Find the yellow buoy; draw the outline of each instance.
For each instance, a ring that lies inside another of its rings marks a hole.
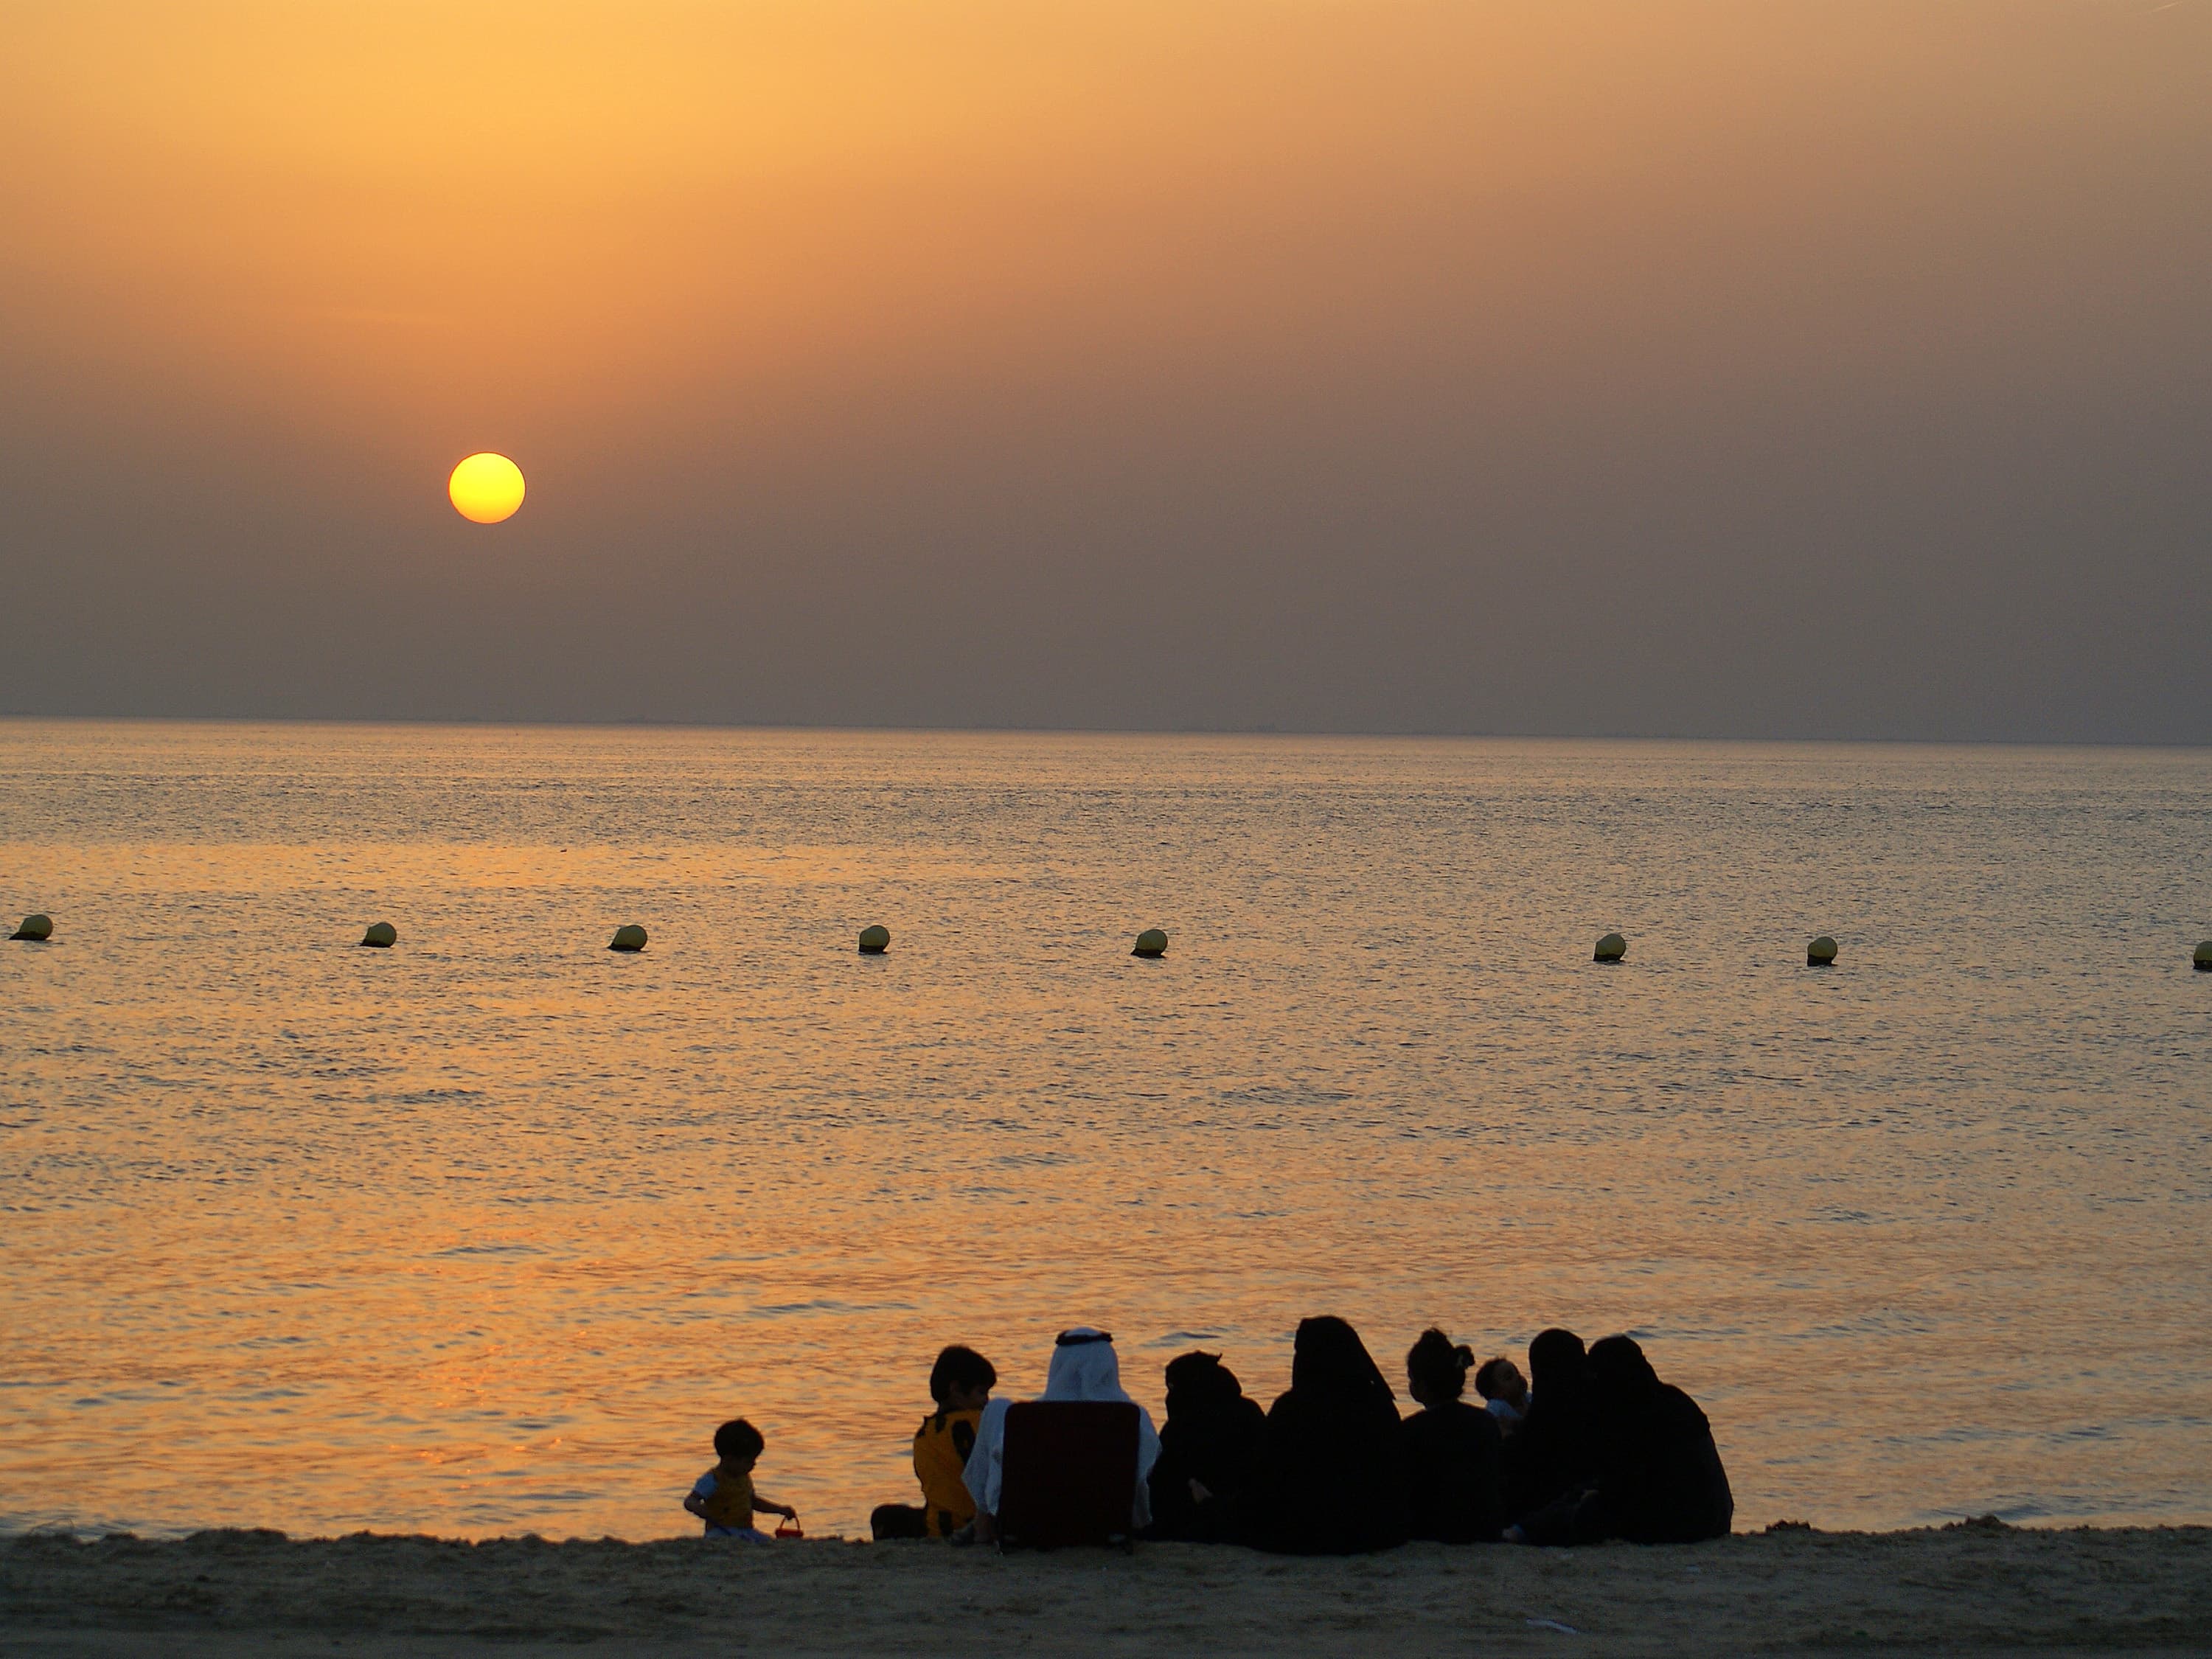
[[[1627,947],[1626,939],[1620,933],[1607,933],[1597,942],[1592,960],[1601,962],[1616,962],[1624,958]]]
[[[396,943],[396,929],[389,922],[378,922],[368,926],[360,944],[365,947],[389,948]]]
[[[2193,952],[2193,965],[2197,970],[2212,971],[2212,939],[2199,943]]]
[[[1838,954],[1838,944],[1832,936],[1821,935],[1811,941],[1808,947],[1807,962],[1808,966],[1825,966],[1832,964]]]
[[[647,942],[647,933],[642,927],[632,923],[618,927],[608,947],[615,951],[627,952],[642,951]]]
[[[882,954],[886,951],[890,941],[890,930],[880,925],[871,925],[862,930],[859,936],[858,947],[861,954]]]
[[[10,938],[16,940],[43,941],[50,939],[52,930],[52,918],[44,913],[33,913],[25,916],[19,928]]]
[[[1132,954],[1139,957],[1155,958],[1162,957],[1168,948],[1168,937],[1163,930],[1153,928],[1144,931],[1137,937]]]

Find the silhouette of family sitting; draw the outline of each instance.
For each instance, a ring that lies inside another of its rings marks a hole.
[[[929,1381],[935,1407],[915,1432],[913,1452],[922,1504],[880,1505],[871,1518],[873,1536],[1044,1547],[1149,1539],[1241,1544],[1281,1553],[1352,1554],[1425,1539],[1446,1543],[1688,1542],[1727,1534],[1735,1509],[1728,1478],[1705,1413],[1684,1391],[1662,1382],[1637,1342],[1620,1334],[1589,1346],[1569,1330],[1547,1329],[1529,1346],[1528,1378],[1502,1356],[1477,1365],[1472,1350],[1430,1328],[1406,1355],[1407,1388],[1419,1410],[1401,1418],[1394,1391],[1352,1326],[1335,1316],[1305,1319],[1296,1332],[1291,1387],[1264,1413],[1217,1353],[1186,1352],[1166,1364],[1166,1423],[1161,1427],[1124,1391],[1111,1335],[1086,1326],[1058,1335],[1041,1398],[1019,1403],[995,1397],[996,1368],[975,1350],[956,1345],[939,1353]],[[686,1502],[715,1534],[758,1539],[750,1512],[788,1513],[750,1486],[762,1437],[741,1419],[717,1432],[718,1463]],[[1472,1373],[1480,1406],[1463,1399]]]

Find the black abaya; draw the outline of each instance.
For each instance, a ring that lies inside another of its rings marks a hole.
[[[1505,1442],[1505,1511],[1509,1522],[1519,1522],[1586,1485],[1594,1469],[1588,1431],[1584,1376],[1586,1360],[1582,1340],[1571,1332],[1553,1328],[1539,1334],[1529,1347],[1531,1400],[1522,1426]]]
[[[1339,1318],[1322,1317],[1303,1321],[1296,1339],[1291,1388],[1278,1399],[1267,1416],[1259,1479],[1245,1508],[1243,1535],[1261,1547],[1287,1553],[1352,1553],[1390,1547],[1407,1538],[1404,1468],[1395,1396],[1352,1328]]]
[[[1504,1522],[1501,1435],[1491,1414],[1459,1400],[1425,1409],[1402,1422],[1401,1434],[1407,1484],[1409,1536],[1454,1544],[1496,1541]]]
[[[1220,1364],[1218,1355],[1195,1352],[1181,1356],[1167,1366],[1167,1418],[1160,1430],[1161,1454],[1151,1474],[1152,1525],[1150,1537],[1206,1542],[1225,1541],[1232,1536],[1239,1506],[1258,1474],[1266,1431],[1266,1414],[1257,1402],[1245,1397],[1233,1372]],[[1206,1495],[1201,1498],[1191,1490],[1194,1480]]]

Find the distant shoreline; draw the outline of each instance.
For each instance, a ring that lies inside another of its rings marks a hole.
[[[452,1655],[703,1652],[716,1644],[775,1654],[1242,1652],[1283,1659],[1352,1652],[1651,1654],[1802,1650],[2094,1653],[2201,1650],[2212,1642],[2212,1527],[2020,1528],[1986,1521],[1894,1534],[1772,1531],[1691,1547],[1609,1546],[1571,1551],[1419,1546],[1348,1559],[1272,1557],[1238,1548],[1170,1545],[1008,1557],[930,1544],[730,1546],[682,1538],[641,1544],[382,1536],[295,1541],[275,1533],[211,1532],[173,1540],[26,1534],[0,1543],[0,1644],[23,1659],[60,1659],[117,1651],[155,1632],[163,1653],[246,1659],[339,1650]]]
[[[1279,725],[1153,726],[809,723],[781,720],[723,720],[642,716],[596,719],[514,716],[439,716],[192,713],[173,714],[56,712],[0,709],[0,724],[124,725],[422,729],[428,731],[653,732],[806,735],[1066,738],[1139,739],[1246,738],[1291,741],[1487,744],[1527,745],[1869,749],[1886,748],[2051,750],[2135,750],[2191,753],[2212,750],[2212,739],[1927,735],[1802,736],[1620,732],[1567,733],[1516,731],[1325,729]]]

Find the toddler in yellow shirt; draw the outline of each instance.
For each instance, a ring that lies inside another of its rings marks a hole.
[[[758,1542],[772,1541],[769,1535],[752,1527],[754,1513],[775,1514],[795,1520],[797,1510],[757,1494],[750,1475],[764,1448],[764,1438],[750,1423],[740,1418],[720,1425],[713,1438],[719,1461],[716,1466],[702,1475],[683,1503],[685,1510],[703,1520],[707,1537],[732,1537]]]

